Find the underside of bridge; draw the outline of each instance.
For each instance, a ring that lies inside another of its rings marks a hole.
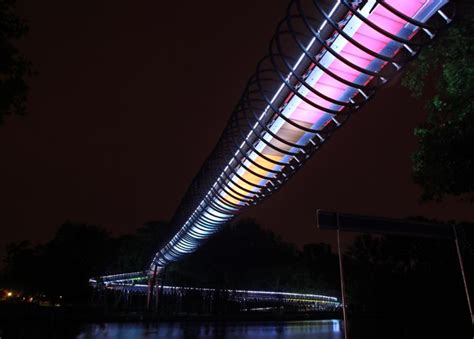
[[[272,39],[266,56],[258,63],[256,71],[251,77],[225,129],[213,150],[192,182],[172,220],[176,231],[167,244],[157,252],[151,263],[148,275],[158,272],[168,264],[195,250],[211,235],[245,208],[256,205],[284,185],[354,112],[358,110],[374,96],[378,89],[386,84],[403,69],[405,65],[451,21],[452,7],[448,0],[292,0]],[[383,126],[383,111],[379,121]]]

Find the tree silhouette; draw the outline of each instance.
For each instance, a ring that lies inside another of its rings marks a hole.
[[[282,291],[331,293],[336,295],[338,288],[337,257],[332,253],[329,245],[323,244],[312,244],[305,247],[303,251],[299,250],[295,245],[283,241],[272,232],[264,229],[253,219],[245,219],[226,226],[211,238],[197,251],[178,262],[171,264],[167,273],[169,283],[180,285],[189,285],[220,288],[251,289]]]
[[[114,240],[100,227],[67,222],[61,225],[53,239],[44,245],[33,246],[27,241],[8,245],[3,274],[3,281],[9,286],[21,289],[26,292],[39,293],[45,293],[49,296],[63,296],[69,300],[82,300],[87,295],[89,290],[88,281],[91,277],[103,274],[109,264],[115,257],[116,248]]]
[[[363,235],[358,237],[350,247],[345,258],[347,290],[352,332],[355,338],[429,338],[470,338],[470,318],[458,261],[453,241],[427,238],[416,238],[400,236],[375,236]],[[473,260],[466,255],[465,262],[466,268]]]
[[[452,26],[434,43],[423,50],[403,80],[403,84],[412,91],[415,96],[423,96],[428,102],[429,115],[427,121],[414,130],[419,146],[413,157],[413,176],[416,183],[420,184],[423,190],[422,200],[442,200],[445,195],[450,195],[467,197],[470,202],[474,201],[474,98],[472,94],[474,90],[474,3],[470,1],[457,1],[458,8],[457,15]],[[431,87],[426,84],[435,84],[434,92]]]
[[[2,279],[5,285],[28,292],[37,293],[44,293],[50,296],[62,296],[71,301],[87,301],[86,297],[90,290],[88,282],[90,278],[102,275],[142,270],[146,269],[156,251],[166,239],[170,230],[168,223],[164,222],[147,222],[134,233],[121,236],[117,238],[111,237],[104,229],[97,226],[75,223],[67,221],[60,226],[53,239],[45,244],[34,246],[29,241],[24,241],[8,245],[4,268],[2,272]]]
[[[33,74],[31,63],[22,55],[15,45],[15,41],[24,36],[28,29],[24,21],[15,14],[15,0],[0,0],[0,126],[3,122],[5,115],[24,115],[26,111],[26,102],[28,91],[27,79]]]
[[[146,223],[142,226],[134,233],[120,236],[117,240],[117,256],[107,270],[113,272],[130,272],[144,270],[148,269],[148,266],[151,262],[154,255],[165,243],[170,236],[172,232],[170,224],[168,222],[160,221],[152,221]]]

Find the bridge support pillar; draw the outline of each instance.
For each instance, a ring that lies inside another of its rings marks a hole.
[[[157,266],[155,266],[153,271],[153,275],[149,278],[148,285],[147,307],[147,309],[150,309],[154,291],[155,283],[156,285]]]
[[[156,281],[156,291],[155,306],[155,310],[158,314],[160,311],[159,306],[160,300],[163,296],[163,292],[165,281],[167,267],[165,267],[162,272],[161,275],[161,279],[159,283],[158,282],[157,278]]]

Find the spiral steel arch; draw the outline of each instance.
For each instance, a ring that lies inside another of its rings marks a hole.
[[[450,22],[453,10],[448,0],[292,0],[287,8],[285,17],[279,23],[270,43],[268,53],[257,65],[257,70],[249,79],[244,91],[217,144],[190,185],[172,220],[177,232],[155,256],[151,264],[151,270],[162,267],[197,249],[201,243],[242,210],[255,205],[281,188],[351,115],[369,101],[380,87],[387,83],[402,70],[405,65]]]

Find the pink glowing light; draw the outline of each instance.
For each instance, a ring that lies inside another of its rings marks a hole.
[[[380,33],[365,23],[362,23],[352,36],[357,41],[365,47],[378,54],[383,54],[383,50],[392,40],[388,37]],[[378,4],[374,9],[367,17],[367,19],[385,31],[396,36],[408,23]],[[335,98],[342,101],[343,94],[351,87],[326,73],[323,73],[316,82],[313,87],[323,94],[331,98]],[[338,37],[345,45],[340,52],[340,55],[361,68],[367,68],[376,58],[362,50],[342,37]],[[316,108],[303,101],[298,105],[290,116],[292,119],[313,124],[323,117],[328,115],[323,111]],[[357,83],[357,79],[361,73],[338,59],[334,59],[327,68],[330,71],[343,79],[353,83]],[[427,2],[427,0],[420,1],[414,0],[387,0],[386,3],[408,16],[413,17]],[[305,97],[317,105],[330,109],[342,110],[342,106],[336,106],[312,92],[308,92]],[[372,79],[370,76],[366,83]]]

